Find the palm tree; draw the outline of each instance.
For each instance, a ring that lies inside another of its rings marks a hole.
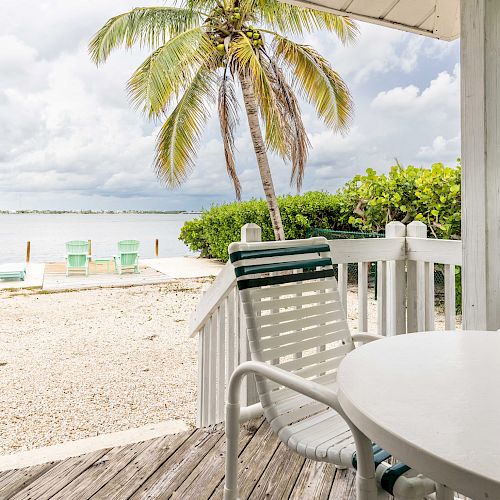
[[[133,104],[144,111],[150,118],[159,119],[166,117],[158,136],[154,166],[159,179],[170,188],[178,187],[186,180],[193,168],[201,134],[212,112],[218,110],[227,171],[234,185],[236,196],[240,200],[241,186],[236,172],[234,135],[239,110],[236,83],[240,86],[254,149],[276,239],[285,238],[267,155],[268,149],[291,162],[291,181],[300,189],[310,145],[303,123],[296,93],[314,106],[318,116],[336,131],[345,132],[349,125],[352,109],[352,100],[347,86],[325,58],[310,46],[290,40],[286,34],[301,35],[317,30],[333,31],[345,44],[354,38],[358,30],[350,19],[322,12],[285,4],[277,0],[183,0],[180,7],[165,6],[137,8],[108,20],[90,42],[89,49],[92,60],[98,65],[106,60],[112,50],[120,46],[130,47],[136,44],[154,51],[137,69],[128,82],[128,89]]]

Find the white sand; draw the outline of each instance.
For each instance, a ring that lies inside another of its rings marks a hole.
[[[182,419],[189,424],[194,424],[196,393],[197,341],[187,337],[187,319],[198,302],[202,288],[209,286],[211,279],[173,281],[167,284],[117,289],[107,289],[48,294],[29,292],[0,292],[0,453],[8,453],[140,426],[169,419]]]
[[[61,293],[39,293],[27,291],[0,292],[0,453],[9,453],[132,428],[171,419],[180,419],[193,426],[195,420],[197,381],[197,339],[188,339],[187,320],[199,301],[202,290],[209,286],[211,278],[179,280],[164,284],[126,288],[113,288]],[[357,332],[357,296],[354,290],[348,292],[348,322],[353,332]],[[370,297],[368,307],[369,331],[376,333],[376,302]],[[442,315],[437,315],[436,328],[443,329]]]

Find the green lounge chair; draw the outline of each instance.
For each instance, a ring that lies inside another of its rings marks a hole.
[[[89,263],[90,259],[89,250],[89,243],[85,241],[74,240],[66,243],[66,276],[69,276],[71,272],[83,272],[87,277],[89,273]]]
[[[15,263],[13,264],[4,264],[0,265],[0,280],[19,280],[24,281],[26,273],[26,265],[23,263]]]
[[[139,248],[139,241],[135,240],[123,240],[118,243],[118,255],[114,255],[113,257],[115,264],[115,272],[121,275],[123,271],[132,271],[135,273],[139,273],[139,256],[138,252]]]

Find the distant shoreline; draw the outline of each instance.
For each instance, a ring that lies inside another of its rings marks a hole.
[[[106,214],[159,214],[174,215],[181,214],[194,215],[201,214],[201,211],[188,211],[184,210],[172,211],[163,211],[149,210],[141,211],[137,210],[111,211],[104,211],[81,210],[77,211],[67,210],[0,210],[0,215],[32,214],[46,214],[50,215],[69,214],[99,215]]]

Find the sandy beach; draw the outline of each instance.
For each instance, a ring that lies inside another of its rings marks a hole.
[[[196,393],[197,341],[187,337],[187,319],[198,302],[201,291],[213,281],[206,278],[173,281],[160,285],[54,293],[43,293],[30,291],[0,292],[2,319],[0,326],[0,452],[4,454],[130,428],[171,419],[181,419],[189,424],[194,425]]]

